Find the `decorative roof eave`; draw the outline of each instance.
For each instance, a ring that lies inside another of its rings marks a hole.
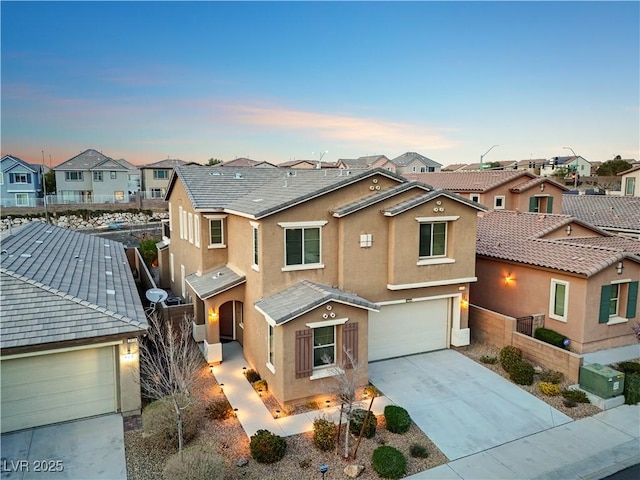
[[[341,218],[353,213],[399,194],[415,188],[428,192],[432,190],[424,184],[414,181],[409,181],[409,182],[401,184],[385,190],[377,192],[367,197],[335,209],[331,211],[332,215],[336,218]]]
[[[562,191],[568,191],[569,189],[565,186],[547,177],[534,177],[534,178],[510,188],[510,191],[516,193],[524,192],[538,185],[546,183],[560,189]]]
[[[439,189],[400,203],[382,211],[384,215],[389,217],[398,215],[434,199],[443,196],[476,209],[476,210],[486,212],[487,208],[478,203],[447,190]]]
[[[211,270],[201,275],[193,274],[188,275],[185,279],[186,282],[201,300],[205,300],[225,292],[245,283],[246,283],[246,276],[236,271],[227,265],[222,267]],[[198,280],[200,284],[195,281]],[[219,281],[213,281],[220,279]]]

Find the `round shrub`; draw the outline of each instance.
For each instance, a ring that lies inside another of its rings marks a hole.
[[[519,348],[512,346],[505,346],[500,350],[499,355],[499,360],[502,367],[505,371],[509,372],[512,365],[522,360],[522,352]]]
[[[549,396],[556,396],[560,394],[560,389],[559,385],[553,383],[545,382],[541,382],[539,385],[539,389],[544,395]]]
[[[325,418],[320,417],[315,419],[313,423],[313,442],[316,447],[323,451],[328,451],[335,448],[337,438],[338,428],[336,424]]]
[[[580,390],[565,389],[560,393],[565,399],[577,403],[591,403],[586,393]]]
[[[394,433],[404,433],[409,430],[411,423],[411,419],[407,411],[401,407],[393,405],[387,405],[384,410],[384,414],[386,423],[386,429]]]
[[[358,408],[352,411],[350,425],[350,431],[354,436],[359,436],[366,416],[367,420],[365,429],[364,427],[363,436],[366,438],[372,438],[375,436],[377,425],[377,417],[370,411],[367,418],[367,410]]]
[[[410,453],[412,457],[417,458],[427,458],[429,454],[427,449],[425,446],[418,444],[412,444],[410,448]]]
[[[163,470],[163,478],[167,480],[181,479],[198,480],[208,480],[216,478],[225,478],[225,471],[224,460],[219,456],[204,446],[199,445],[183,449],[182,456],[182,461],[179,453],[173,454],[167,462]]]
[[[251,383],[257,382],[257,381],[261,380],[261,376],[260,375],[256,370],[252,369],[248,369],[245,374],[247,380]]]
[[[534,381],[534,373],[535,371],[533,365],[525,361],[521,361],[513,364],[509,371],[509,376],[512,381],[519,385],[532,385]]]
[[[625,404],[634,405],[640,402],[640,373],[633,373],[626,375],[623,394],[625,399]]]
[[[401,478],[406,473],[406,458],[400,451],[393,447],[384,445],[375,449],[372,455],[372,464],[373,468],[382,478],[393,479]]]
[[[217,420],[223,420],[232,416],[233,410],[226,397],[222,398],[213,400],[208,403],[205,408],[205,412],[206,416],[210,419]]]
[[[263,390],[263,392],[269,391],[268,390],[268,384],[266,380],[262,379],[253,383],[253,386],[256,391]]]
[[[564,398],[563,401],[563,405],[568,408],[573,408],[577,406],[577,402],[574,402],[576,401],[570,399]]]
[[[626,374],[640,374],[640,363],[625,361],[626,362],[621,362],[617,364],[615,369]]]
[[[545,370],[540,374],[540,378],[541,382],[545,382],[555,384],[561,384],[564,379],[564,373],[552,370]]]
[[[167,398],[155,401],[145,407],[142,413],[142,422],[145,441],[149,446],[163,450],[178,450],[178,429],[176,416],[174,408],[170,399]],[[185,444],[195,437],[199,427],[200,411],[196,406],[193,406],[183,411],[182,417],[183,423],[183,440]]]
[[[267,464],[274,463],[280,460],[284,457],[287,445],[285,439],[266,430],[262,429],[256,432],[250,439],[250,449],[252,457],[258,462]]]

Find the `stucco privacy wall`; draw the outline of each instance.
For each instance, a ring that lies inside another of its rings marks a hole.
[[[506,316],[474,305],[469,305],[469,324],[471,331],[471,337],[474,342],[487,343],[501,348],[510,344],[521,349],[524,358],[533,363],[547,368],[561,372],[570,380],[577,382],[579,377],[579,370],[583,362],[582,355],[567,351],[517,332],[515,318]]]
[[[141,408],[140,383],[139,378],[139,363],[138,338],[124,339],[118,347],[118,378],[120,393],[119,399],[120,403],[119,407],[123,416],[127,416],[140,414]]]

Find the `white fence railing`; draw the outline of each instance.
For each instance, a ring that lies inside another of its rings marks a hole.
[[[158,192],[154,191],[140,191],[135,194],[101,195],[73,194],[75,195],[66,194],[46,195],[46,201],[47,205],[62,205],[66,204],[75,205],[104,204],[108,203],[127,204],[135,203],[139,198],[143,200],[164,200],[164,196]],[[45,203],[44,198],[35,198],[21,199],[16,201],[15,197],[4,197],[0,199],[0,206],[5,207],[43,207]]]

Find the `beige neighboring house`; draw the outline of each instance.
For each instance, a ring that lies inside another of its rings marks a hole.
[[[376,165],[391,172],[403,175],[410,173],[431,172],[439,172],[443,168],[441,164],[416,152],[407,152],[393,159],[384,161]]]
[[[280,168],[295,169],[330,169],[337,168],[336,163],[332,162],[326,162],[314,160],[294,160],[290,161],[284,162],[275,165]]]
[[[121,243],[40,222],[31,222],[7,235],[1,240],[0,297],[2,308],[0,316],[1,422],[2,433],[120,411],[124,416],[140,414],[141,405],[137,339],[146,333],[148,325],[124,247]]]
[[[613,236],[595,227],[568,215],[555,215],[501,211],[494,211],[479,218],[476,268],[478,280],[471,288],[470,298],[471,304],[512,317],[543,316],[543,326],[569,337],[571,350],[578,353],[588,353],[604,349],[635,344],[637,340],[632,327],[638,320],[638,281],[640,277],[640,241]]]
[[[214,167],[178,166],[169,186],[170,235],[159,246],[161,283],[193,302],[194,315],[193,334],[209,363],[225,362],[221,341],[238,340],[248,362],[268,383],[270,391],[283,403],[298,403],[329,395],[330,379],[341,368],[349,368],[345,348],[361,365],[359,385],[367,383],[369,361],[469,344],[467,296],[469,285],[476,280],[474,268],[477,213],[483,207],[450,192],[431,189],[382,169],[357,170],[327,169],[294,170],[218,169]]]
[[[170,178],[175,167],[188,164],[188,162],[178,159],[166,159],[140,167],[142,182],[142,190],[145,198],[150,199],[163,199],[166,193]]]
[[[384,155],[373,155],[371,156],[366,156],[360,157],[356,159],[339,159],[337,162],[337,168],[351,170],[382,167],[389,159]]]
[[[264,161],[258,161],[247,158],[242,157],[215,165],[217,167],[230,167],[234,168],[243,167],[271,168],[275,168],[277,165]]]
[[[449,190],[485,206],[490,210],[513,210],[548,213],[562,213],[562,193],[568,189],[549,178],[538,177],[528,172],[520,170],[498,171],[463,171],[411,174],[405,175],[408,179],[423,182],[433,187]]]
[[[618,175],[622,177],[622,195],[627,196],[640,197],[640,164],[638,164],[629,169],[618,174]]]

